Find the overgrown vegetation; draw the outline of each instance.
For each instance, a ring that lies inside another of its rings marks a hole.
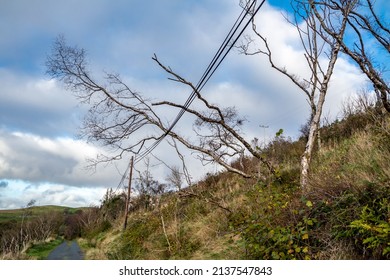
[[[254,147],[276,167],[275,172],[259,179],[247,178],[230,173],[207,174],[204,179],[189,187],[157,191],[145,190],[148,196],[132,197],[127,229],[123,230],[125,195],[115,193],[109,189],[103,198],[101,206],[82,209],[57,209],[56,215],[38,214],[38,208],[30,207],[12,213],[3,212],[1,223],[2,258],[43,258],[52,247],[44,242],[59,236],[69,239],[77,238],[88,259],[390,259],[390,134],[389,116],[376,109],[375,104],[361,101],[345,109],[344,119],[322,127],[320,148],[316,147],[308,189],[302,190],[299,184],[300,157],[305,143],[304,135],[297,141],[284,137],[281,130],[266,147],[261,148],[253,141]],[[231,164],[248,172],[258,172],[265,174],[266,168],[255,158],[245,157]],[[147,181],[154,186],[162,186],[148,172]],[[146,186],[140,176],[139,187]],[[44,228],[51,229],[44,235]]]
[[[94,251],[89,258],[126,259],[390,259],[390,170],[389,115],[384,115],[372,104],[363,110],[348,108],[343,120],[324,126],[321,130],[321,149],[316,148],[308,188],[303,191],[299,185],[299,156],[304,148],[304,136],[295,142],[279,133],[267,147],[260,149],[264,157],[277,166],[277,175],[270,174],[265,180],[246,179],[238,175],[228,173],[208,174],[205,179],[187,188],[174,192],[160,194],[145,208],[135,204],[144,202],[134,199],[128,222],[128,228],[123,232],[121,221],[111,223],[112,227],[94,237],[95,243],[88,249]],[[234,164],[238,168],[257,170],[263,168],[257,159],[246,158]]]
[[[97,219],[91,213],[97,213],[96,208],[72,208],[57,206],[34,206],[34,201],[31,201],[25,208],[12,210],[0,210],[0,259],[40,259],[44,258],[64,239],[70,240],[80,236],[83,232],[88,230],[88,225]]]

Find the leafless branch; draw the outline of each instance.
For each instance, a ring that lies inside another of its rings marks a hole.
[[[270,163],[261,156],[242,136],[241,127],[244,121],[238,114],[235,108],[223,108],[217,105],[209,103],[201,94],[194,85],[173,71],[171,67],[166,66],[154,55],[153,60],[169,75],[169,79],[185,85],[192,89],[194,96],[205,109],[195,110],[168,100],[151,102],[127,85],[118,74],[106,73],[104,83],[96,80],[88,70],[85,51],[77,47],[69,47],[63,37],[59,37],[53,47],[52,53],[47,60],[47,73],[52,77],[61,80],[66,88],[74,92],[80,101],[89,105],[89,109],[80,134],[92,142],[96,142],[111,149],[113,155],[101,155],[90,161],[92,167],[100,163],[108,163],[112,161],[121,159],[125,153],[139,154],[143,148],[164,136],[169,136],[197,154],[204,163],[212,162],[221,165],[229,171],[248,177],[255,176],[234,168],[231,164],[235,157],[242,157],[246,151],[258,158],[274,173],[274,170]],[[169,129],[170,124],[162,122],[162,117],[155,111],[156,107],[177,108],[183,110],[189,115],[196,118],[193,126],[196,139],[188,140],[186,136]],[[174,147],[178,153],[177,146]]]
[[[304,58],[310,72],[310,77],[302,78],[297,74],[292,73],[283,66],[277,65],[270,45],[267,39],[257,28],[255,21],[254,19],[252,23],[252,31],[262,44],[262,48],[258,49],[254,51],[250,51],[250,46],[255,40],[247,36],[246,43],[239,47],[242,53],[249,55],[258,54],[266,56],[271,67],[286,77],[304,93],[310,105],[311,111],[308,138],[304,153],[302,157],[301,166],[301,185],[304,189],[307,185],[308,175],[312,152],[319,128],[322,109],[328,89],[329,82],[333,72],[339,53],[342,48],[341,42],[344,38],[348,17],[355,1],[341,1],[346,9],[340,14],[337,1],[329,0],[318,1],[310,0],[291,0],[294,13],[294,19],[285,18],[296,28],[304,53]],[[325,57],[328,58],[326,63],[320,61]]]

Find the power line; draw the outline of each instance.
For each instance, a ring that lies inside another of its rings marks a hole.
[[[118,193],[117,192],[123,183],[126,178],[126,174],[127,174],[130,168],[130,163],[127,167],[126,171],[123,173],[122,177],[115,190],[114,193]]]
[[[254,0],[248,9],[243,9],[241,13],[225,38],[223,42],[204,73],[196,86],[196,90],[199,92],[208,81],[220,64],[224,58],[230,50],[230,48],[228,51],[216,67],[214,67],[223,52],[226,48],[246,16],[252,7],[252,6],[258,1]],[[186,109],[191,105],[196,96],[196,91],[193,91],[188,99],[184,105]],[[173,123],[171,125],[169,130],[168,128],[168,134],[171,129],[175,126],[186,110],[182,108],[180,112]],[[232,46],[236,43],[234,42]],[[214,70],[212,72],[213,66]],[[210,75],[210,71],[212,71],[211,73]]]
[[[202,90],[211,77],[219,67],[230,51],[236,43],[242,34],[258,12],[265,2],[265,0],[263,0],[256,10],[254,8],[257,0],[253,0],[249,6],[249,1],[239,16],[215,55],[195,88],[185,103],[175,119],[170,126],[163,135],[158,138],[153,144],[136,158],[135,163],[137,163],[143,159],[153,151],[172,130],[184,114],[196,97],[196,94]],[[244,26],[241,28],[239,33],[237,35],[237,32],[247,16],[253,9],[253,12],[251,16]]]
[[[223,42],[214,56],[212,60],[203,74],[199,82],[197,83],[196,88],[197,92],[202,85],[212,69],[220,57],[225,48],[240,25],[247,14],[249,9],[247,10],[243,9],[241,13],[230,30],[228,34],[225,38]],[[173,128],[184,114],[195,98],[196,96],[196,91],[194,90],[186,101],[183,108],[180,111],[165,133],[158,139],[147,149],[143,153],[139,155],[135,161],[136,163],[140,161],[144,158],[156,148],[167,135],[171,132]],[[251,8],[256,1],[252,1]],[[238,21],[240,23],[237,25]],[[245,11],[245,15],[243,15]]]

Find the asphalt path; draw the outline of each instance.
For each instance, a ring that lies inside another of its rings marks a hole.
[[[84,258],[83,252],[76,241],[65,241],[58,246],[49,254],[47,259],[50,260],[83,260]]]

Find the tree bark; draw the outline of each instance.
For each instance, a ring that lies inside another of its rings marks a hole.
[[[327,92],[328,92],[329,82],[334,70],[341,47],[341,43],[344,37],[347,21],[347,17],[345,14],[338,33],[335,35],[336,39],[332,47],[331,55],[329,60],[328,67],[323,80],[320,84],[320,88],[318,101],[316,105],[316,110],[314,115],[310,123],[310,126],[308,138],[304,153],[303,154],[301,160],[301,168],[300,185],[303,190],[306,190],[308,186],[309,173],[311,160],[315,143],[316,137],[318,133],[322,112],[323,106]],[[315,14],[318,20],[323,24],[324,20],[317,12]],[[313,11],[316,11],[314,1],[311,0],[310,3]]]

